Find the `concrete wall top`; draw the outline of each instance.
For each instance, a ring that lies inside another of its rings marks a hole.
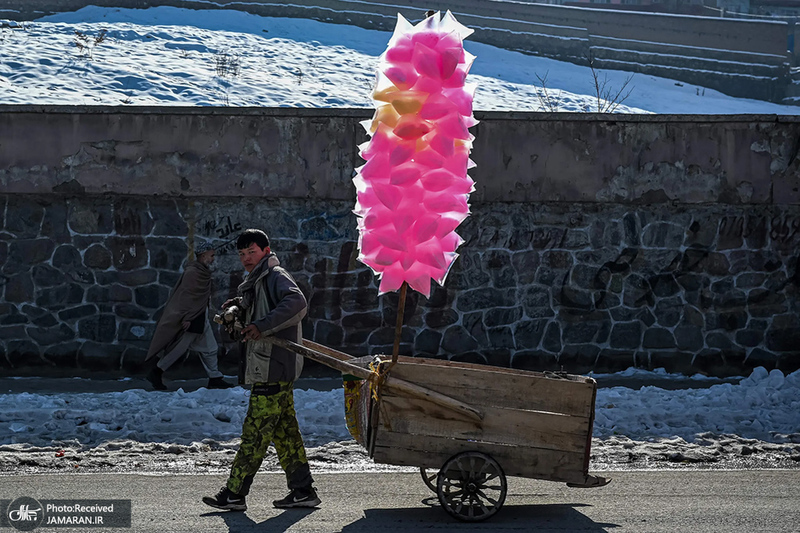
[[[373,114],[370,109],[94,107],[0,106],[0,193],[80,195],[93,194],[156,195],[176,197],[283,197],[355,201],[352,174],[362,163],[357,146],[368,139],[360,122]],[[469,174],[477,183],[470,202],[573,202],[632,204],[800,204],[800,162],[796,148],[800,143],[800,118],[793,116],[759,115],[718,116],[700,115],[617,115],[475,112],[481,122],[471,130],[476,138],[471,158],[478,164]]]

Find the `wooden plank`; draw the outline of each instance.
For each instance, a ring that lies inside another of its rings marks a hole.
[[[597,384],[589,378],[584,382],[551,378],[531,373],[500,372],[493,367],[473,368],[465,367],[461,365],[444,365],[421,363],[414,359],[402,358],[400,362],[392,368],[391,375],[397,378],[424,386],[470,405],[484,407],[490,406],[542,411],[588,417],[594,408],[593,396]]]
[[[383,384],[387,387],[394,388],[407,394],[428,400],[444,407],[457,411],[477,420],[482,418],[482,412],[465,403],[438,392],[389,375]],[[310,348],[288,340],[274,337],[268,337],[269,341],[275,345],[291,351],[345,373],[349,373],[363,379],[369,379],[371,372],[346,361],[340,360],[332,356],[318,352]]]
[[[380,424],[391,432],[436,436],[539,448],[584,453],[587,445],[590,418],[586,417],[575,417],[550,413],[486,407],[482,421],[470,419],[426,401],[414,398],[385,395],[380,400]]]
[[[499,463],[507,476],[512,476],[577,483],[584,483],[586,473],[583,468],[583,453],[550,450],[519,446],[506,446],[498,444],[439,437],[402,434],[378,430],[372,456],[377,463],[440,469],[449,458],[464,451],[477,451],[489,455]]]

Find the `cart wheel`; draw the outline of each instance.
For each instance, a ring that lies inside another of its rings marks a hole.
[[[500,465],[488,455],[478,452],[463,452],[449,459],[440,470],[437,480],[437,494],[441,505],[448,513],[459,520],[476,522],[487,519],[497,513],[503,505],[507,491],[506,477]]]
[[[420,473],[424,483],[429,489],[435,493],[437,492],[437,483],[438,471],[434,471],[430,473],[424,468],[420,468]]]

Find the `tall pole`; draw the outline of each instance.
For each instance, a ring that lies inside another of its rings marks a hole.
[[[393,364],[397,362],[399,353],[399,348],[404,318],[404,312],[406,300],[407,282],[403,282],[400,290],[397,314],[395,337],[393,349],[392,360]]]

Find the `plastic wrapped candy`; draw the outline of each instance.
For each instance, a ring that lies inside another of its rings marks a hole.
[[[438,13],[413,26],[401,15],[387,49],[380,59],[376,84],[372,95],[376,108],[373,118],[362,123],[372,139],[359,147],[361,157],[367,162],[358,169],[354,181],[357,191],[355,213],[358,217],[360,261],[368,265],[380,279],[380,293],[398,290],[404,282],[422,294],[430,296],[431,278],[442,285],[457,255],[456,250],[463,241],[454,230],[469,214],[468,196],[475,188],[466,170],[476,165],[469,159],[473,138],[467,129],[478,123],[471,114],[475,86],[464,83],[475,56],[464,51],[462,41],[473,32],[458,23],[449,10],[442,18]]]

